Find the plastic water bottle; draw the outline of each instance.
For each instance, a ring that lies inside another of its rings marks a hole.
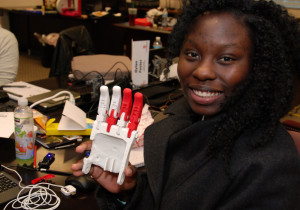
[[[20,98],[18,101],[18,105],[15,109],[14,112],[15,130],[14,135],[15,133],[15,142],[16,156],[17,162],[19,166],[32,166],[34,161],[34,149],[35,141],[34,143],[35,137],[33,124],[33,113],[32,109],[28,106],[28,100],[24,98]]]
[[[168,12],[166,8],[164,8],[162,15],[162,27],[167,27],[168,25],[168,19],[167,21],[168,17]]]
[[[154,49],[158,49],[163,47],[162,44],[161,39],[158,35],[153,43],[153,47]]]

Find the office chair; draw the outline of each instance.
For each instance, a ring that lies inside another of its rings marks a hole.
[[[73,27],[64,30],[59,33],[59,37],[53,56],[49,77],[64,75],[70,74],[71,69],[71,61],[74,56],[81,55],[89,55],[94,54],[93,44],[90,35],[85,26],[82,25]]]
[[[74,56],[71,62],[71,69],[74,76],[77,80],[90,80],[99,75],[99,74],[103,76],[103,79],[108,80],[114,80],[118,79],[122,76],[130,77],[132,67],[132,63],[129,57],[120,55],[96,54],[94,55],[86,55]]]

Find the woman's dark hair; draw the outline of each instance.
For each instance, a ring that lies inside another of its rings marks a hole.
[[[273,138],[278,120],[290,109],[290,105],[293,97],[293,86],[295,74],[299,74],[300,60],[300,38],[299,25],[294,17],[288,15],[287,10],[271,1],[239,0],[190,0],[189,4],[186,5],[175,26],[169,40],[168,46],[168,52],[169,64],[174,57],[179,56],[181,48],[187,35],[195,24],[195,18],[201,15],[208,11],[213,12],[228,12],[232,14],[247,28],[254,47],[251,70],[246,80],[235,89],[233,94],[224,105],[221,116],[222,116],[210,140],[210,152],[217,154],[222,151],[225,161],[228,163],[233,145],[237,136],[243,132],[245,128],[260,129],[264,129],[261,138],[252,140],[251,144],[256,147],[264,145]]]

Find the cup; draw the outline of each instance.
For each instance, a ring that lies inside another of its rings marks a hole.
[[[128,8],[129,20],[129,24],[130,26],[134,26],[135,24],[135,20],[137,13],[137,8]]]

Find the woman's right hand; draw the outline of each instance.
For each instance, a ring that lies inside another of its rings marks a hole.
[[[129,164],[126,168],[124,174],[125,172],[125,179],[122,185],[118,185],[117,182],[118,174],[106,171],[104,171],[101,167],[94,165],[92,165],[90,170],[89,175],[93,177],[98,183],[109,191],[113,193],[118,193],[125,190],[129,190],[133,189],[136,185],[137,181],[136,167],[133,166]],[[77,163],[74,164],[73,163],[71,167],[75,176],[79,176],[83,175],[82,169],[83,165],[83,161],[82,160]],[[84,142],[77,147],[76,148],[76,152],[81,153],[82,153],[88,150],[91,150],[92,144],[92,140]]]

